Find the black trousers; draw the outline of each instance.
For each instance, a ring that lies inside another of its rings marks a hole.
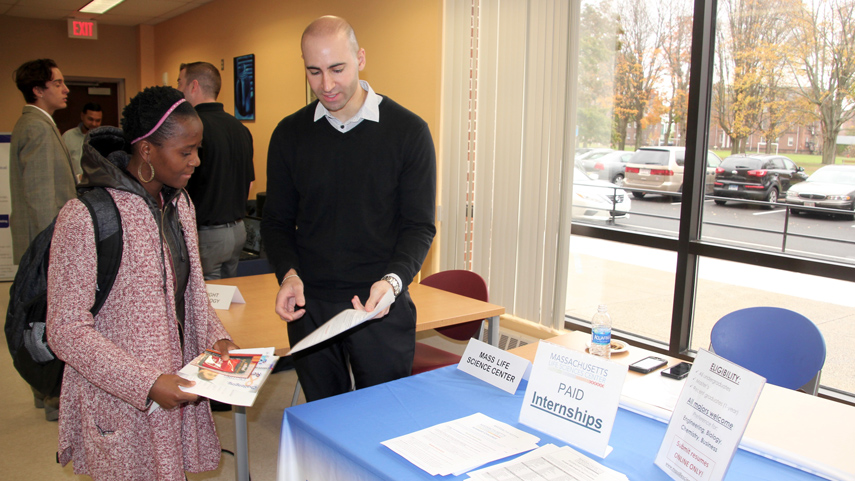
[[[323,343],[295,354],[293,360],[295,368],[307,401],[312,401],[379,384],[411,375],[415,346],[416,309],[407,291],[401,293],[391,306],[389,314],[379,319],[374,319]],[[306,299],[306,312],[301,319],[288,323],[289,342],[293,345],[343,310],[354,308],[350,302],[329,302]],[[351,382],[350,371],[352,371],[355,385]]]

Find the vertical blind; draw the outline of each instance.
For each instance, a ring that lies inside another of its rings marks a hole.
[[[505,306],[509,314],[554,327],[562,326],[567,268],[567,242],[562,232],[569,232],[569,214],[562,201],[562,186],[572,186],[573,144],[570,97],[570,32],[571,0],[445,0],[440,156],[442,160],[441,193],[441,269],[473,269],[488,281],[491,302]]]

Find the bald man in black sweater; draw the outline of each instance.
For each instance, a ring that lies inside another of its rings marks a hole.
[[[351,26],[338,17],[321,17],[308,26],[303,35],[302,50],[309,85],[319,99],[284,119],[273,132],[268,153],[268,186],[261,230],[266,249],[281,284],[275,310],[288,324],[289,341],[294,344],[339,312],[349,308],[372,310],[387,291],[392,290],[397,300],[377,318],[331,341],[294,355],[294,363],[307,400],[315,400],[410,375],[415,345],[415,309],[406,288],[420,269],[436,232],[434,222],[436,176],[435,151],[427,123],[389,98],[377,95],[357,74],[365,65],[365,51],[359,48]],[[356,383],[352,387],[348,366]]]

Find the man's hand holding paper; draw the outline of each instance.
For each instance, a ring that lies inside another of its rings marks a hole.
[[[368,311],[363,308],[358,298],[353,299],[354,309],[348,309],[341,312],[325,323],[292,347],[290,353],[293,354],[307,348],[329,339],[367,321],[388,313],[389,307],[395,301],[394,291],[390,288],[383,293],[382,297],[373,310]],[[377,283],[372,288],[370,297],[365,306],[366,307],[371,305]],[[379,281],[387,285],[386,281]]]
[[[387,293],[392,293],[393,297],[392,302],[394,302],[394,292],[390,283],[384,280],[381,280],[374,283],[371,287],[369,297],[364,306],[362,304],[357,295],[353,297],[352,302],[354,309],[370,312],[374,311],[377,306],[382,303],[384,298]],[[389,313],[391,302],[380,313],[372,318],[381,318]]]

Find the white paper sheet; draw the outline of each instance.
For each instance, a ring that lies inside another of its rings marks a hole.
[[[492,461],[537,448],[538,437],[491,418],[481,413],[477,413],[460,419],[439,424],[413,433],[388,440],[381,443],[431,475],[461,474]]]
[[[685,383],[685,379],[678,380],[663,376],[657,371],[652,373],[629,380],[625,384],[622,391],[622,396],[629,397],[641,402],[664,409],[668,411],[673,411],[683,387]]]
[[[290,351],[290,355],[329,339],[348,330],[376,317],[382,311],[392,304],[395,299],[393,291],[389,289],[373,311],[369,312],[353,309],[348,309],[343,311],[336,315],[307,336],[294,345]]]
[[[536,450],[525,454],[516,459],[511,461],[468,473],[471,479],[477,481],[548,481],[558,479],[571,479],[581,481],[627,481],[627,477],[621,473],[608,468],[582,454],[568,446],[558,447],[552,444],[548,444]]]

